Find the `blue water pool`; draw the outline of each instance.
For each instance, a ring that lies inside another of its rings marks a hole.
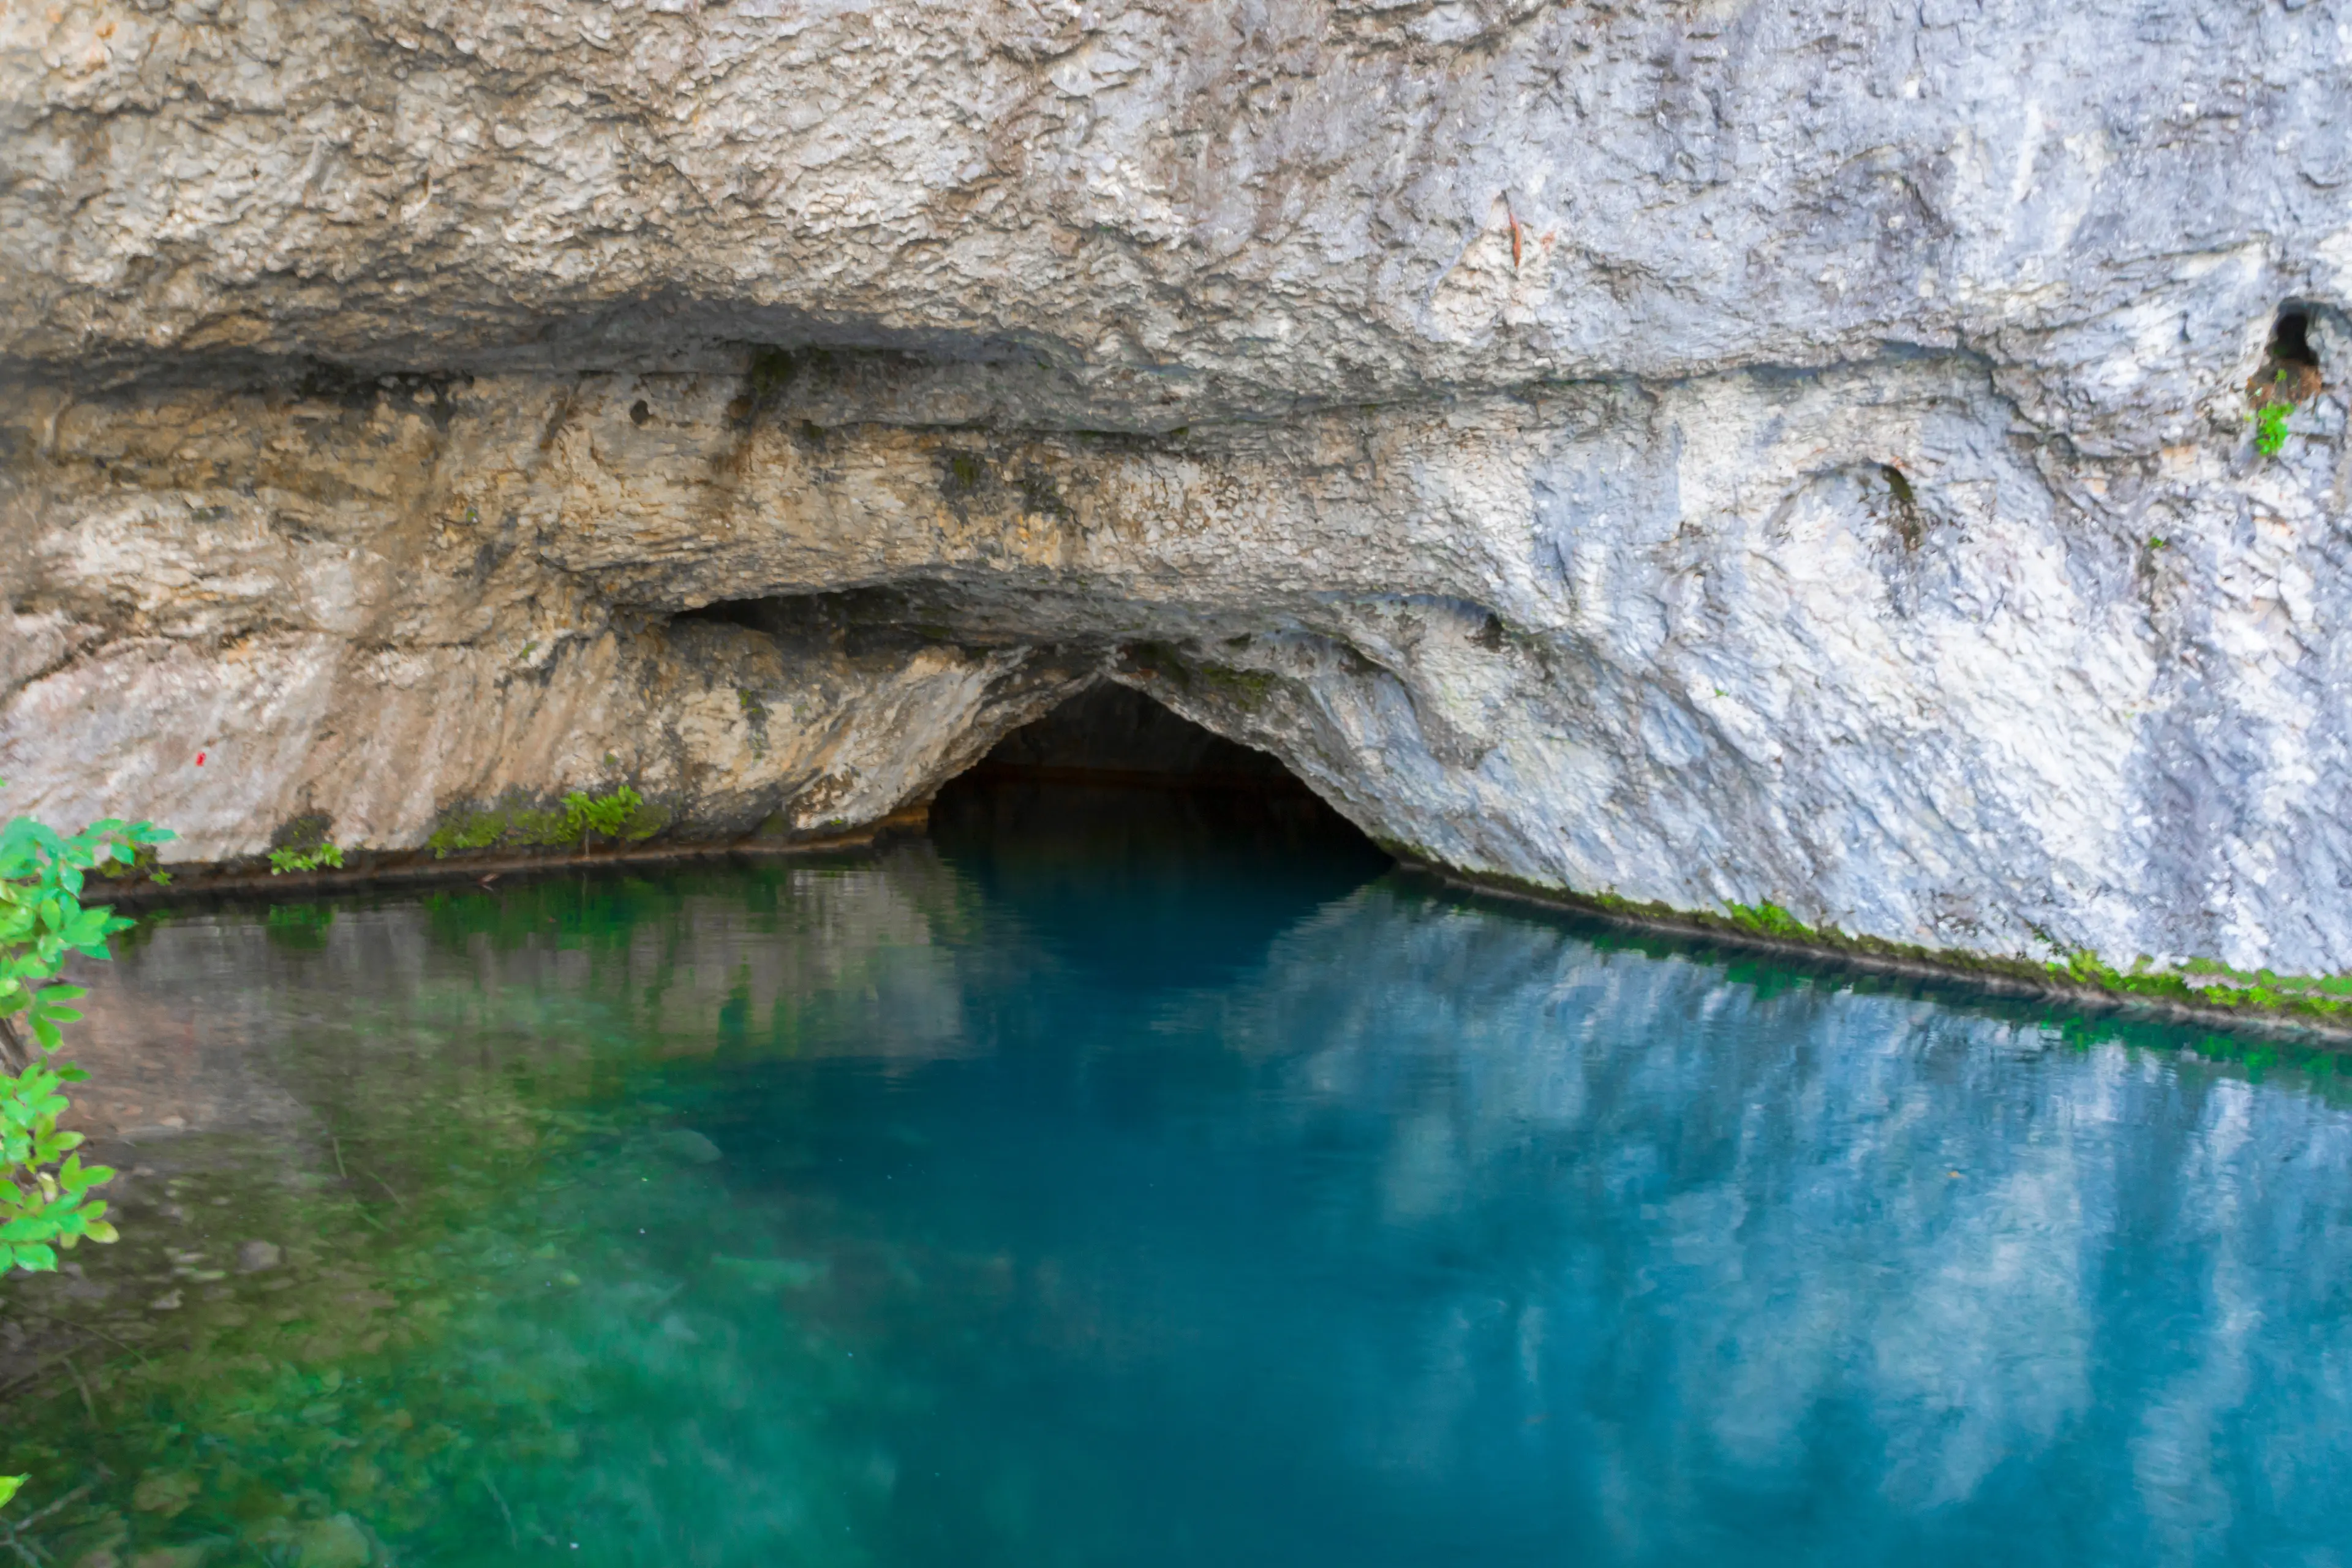
[[[2332,1056],[1764,963],[1447,894],[1294,812],[1015,794],[919,840],[843,861],[572,877],[331,904],[181,911],[136,935],[95,999],[89,1113],[119,1135],[124,1242],[79,1253],[80,1275],[0,1283],[0,1469],[36,1477],[6,1515],[55,1563],[1022,1564],[2344,1563],[2352,1561],[2352,1084]]]

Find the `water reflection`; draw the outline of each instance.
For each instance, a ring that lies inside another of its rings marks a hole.
[[[564,879],[302,912],[187,914],[146,931],[102,984],[89,1033],[92,1118],[125,1142],[126,1240],[68,1277],[0,1285],[1,1467],[39,1476],[19,1512],[87,1484],[41,1531],[51,1559],[168,1564],[253,1562],[1082,1563],[1547,1561],[2340,1562],[2352,1472],[2352,1351],[2338,1342],[2352,1283],[2351,1121],[2334,1063],[2172,1034],[1863,989],[1444,898],[1378,869],[1341,837],[1275,822],[1285,853],[1217,853],[1181,824],[1125,835],[1048,801],[853,864]]]
[[[1287,936],[1232,1040],[1277,1064],[1292,1094],[1260,1101],[1303,1138],[1315,1122],[1374,1121],[1381,1175],[1355,1193],[1361,1244],[1455,1246],[1466,1228],[1539,1276],[1480,1315],[1456,1306],[1444,1354],[1401,1353],[1361,1421],[1395,1455],[1458,1454],[1506,1405],[1525,1410],[1613,1478],[1612,1545],[1638,1556],[1696,1548],[1686,1504],[1843,1470],[1838,1490],[1870,1494],[1835,1530],[1867,1551],[1946,1552],[1977,1515],[1989,1549],[2025,1510],[2098,1559],[2253,1560],[2335,1540],[2322,1499],[2347,1494],[2347,1358],[2308,1334],[2343,1318],[2352,1247],[2346,1195],[2352,1133],[2334,1083],[2266,1086],[2184,1062],[2160,1031],[2138,1031],[2155,1049],[1923,1000],[1726,983],[1714,966],[1589,952],[1537,923],[1433,913],[1378,889]],[[1730,1534],[1706,1549],[1752,1555]]]

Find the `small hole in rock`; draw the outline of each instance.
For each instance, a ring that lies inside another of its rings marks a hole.
[[[647,423],[651,416],[649,405],[645,400],[640,399],[634,402],[628,413],[634,424],[641,427]]]
[[[2311,317],[2305,309],[2284,307],[2276,317],[2263,363],[2247,384],[2247,393],[2258,407],[2299,405],[2318,395],[2324,388],[2322,370],[2310,337]]]
[[[2277,317],[2270,344],[2270,357],[2280,364],[2317,366],[2318,359],[2309,342],[2309,317],[2303,310],[2282,310]]]

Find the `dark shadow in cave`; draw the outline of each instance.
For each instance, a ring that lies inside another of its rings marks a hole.
[[[1183,790],[1234,790],[1261,795],[1312,795],[1306,786],[1273,755],[1239,744],[1193,723],[1129,688],[1103,682],[1069,700],[1046,715],[1007,735],[966,776],[983,780],[1011,780]]]
[[[943,787],[931,806],[931,837],[945,858],[1015,911],[1055,950],[1098,978],[1129,989],[1198,984],[1257,960],[1280,931],[1390,868],[1390,858],[1273,757],[1222,738],[1122,686],[1097,685],[1003,740],[980,763]],[[1216,918],[1202,921],[1204,898]]]
[[[2307,311],[2292,307],[2282,308],[2275,320],[2269,347],[2270,358],[2283,364],[2318,366],[2318,357],[2309,341],[2310,318]]]

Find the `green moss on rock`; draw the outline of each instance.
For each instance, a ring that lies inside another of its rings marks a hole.
[[[671,825],[675,814],[667,807],[645,801],[635,789],[625,785],[599,796],[573,791],[553,805],[542,805],[520,790],[510,790],[490,804],[460,805],[446,810],[425,843],[437,858],[462,852],[494,849],[520,850],[581,846],[592,833],[603,839],[640,843]]]
[[[1265,708],[1276,684],[1277,677],[1265,671],[1209,664],[1193,666],[1191,672],[1197,682],[1245,711],[1255,711]]]
[[[1375,840],[1396,858],[1472,886],[1610,918],[1885,965],[1932,971],[2051,993],[2099,995],[2189,1011],[2240,1013],[2252,1020],[2313,1026],[2333,1033],[2352,1030],[2352,974],[2290,977],[2263,969],[2248,974],[2210,960],[2190,960],[2159,971],[2145,957],[2125,971],[2084,949],[2053,963],[1855,936],[1831,925],[1811,926],[1777,903],[1727,904],[1723,911],[1681,910],[1659,901],[1634,901],[1612,892],[1585,893],[1500,874],[1456,870],[1423,848],[1391,840]]]

